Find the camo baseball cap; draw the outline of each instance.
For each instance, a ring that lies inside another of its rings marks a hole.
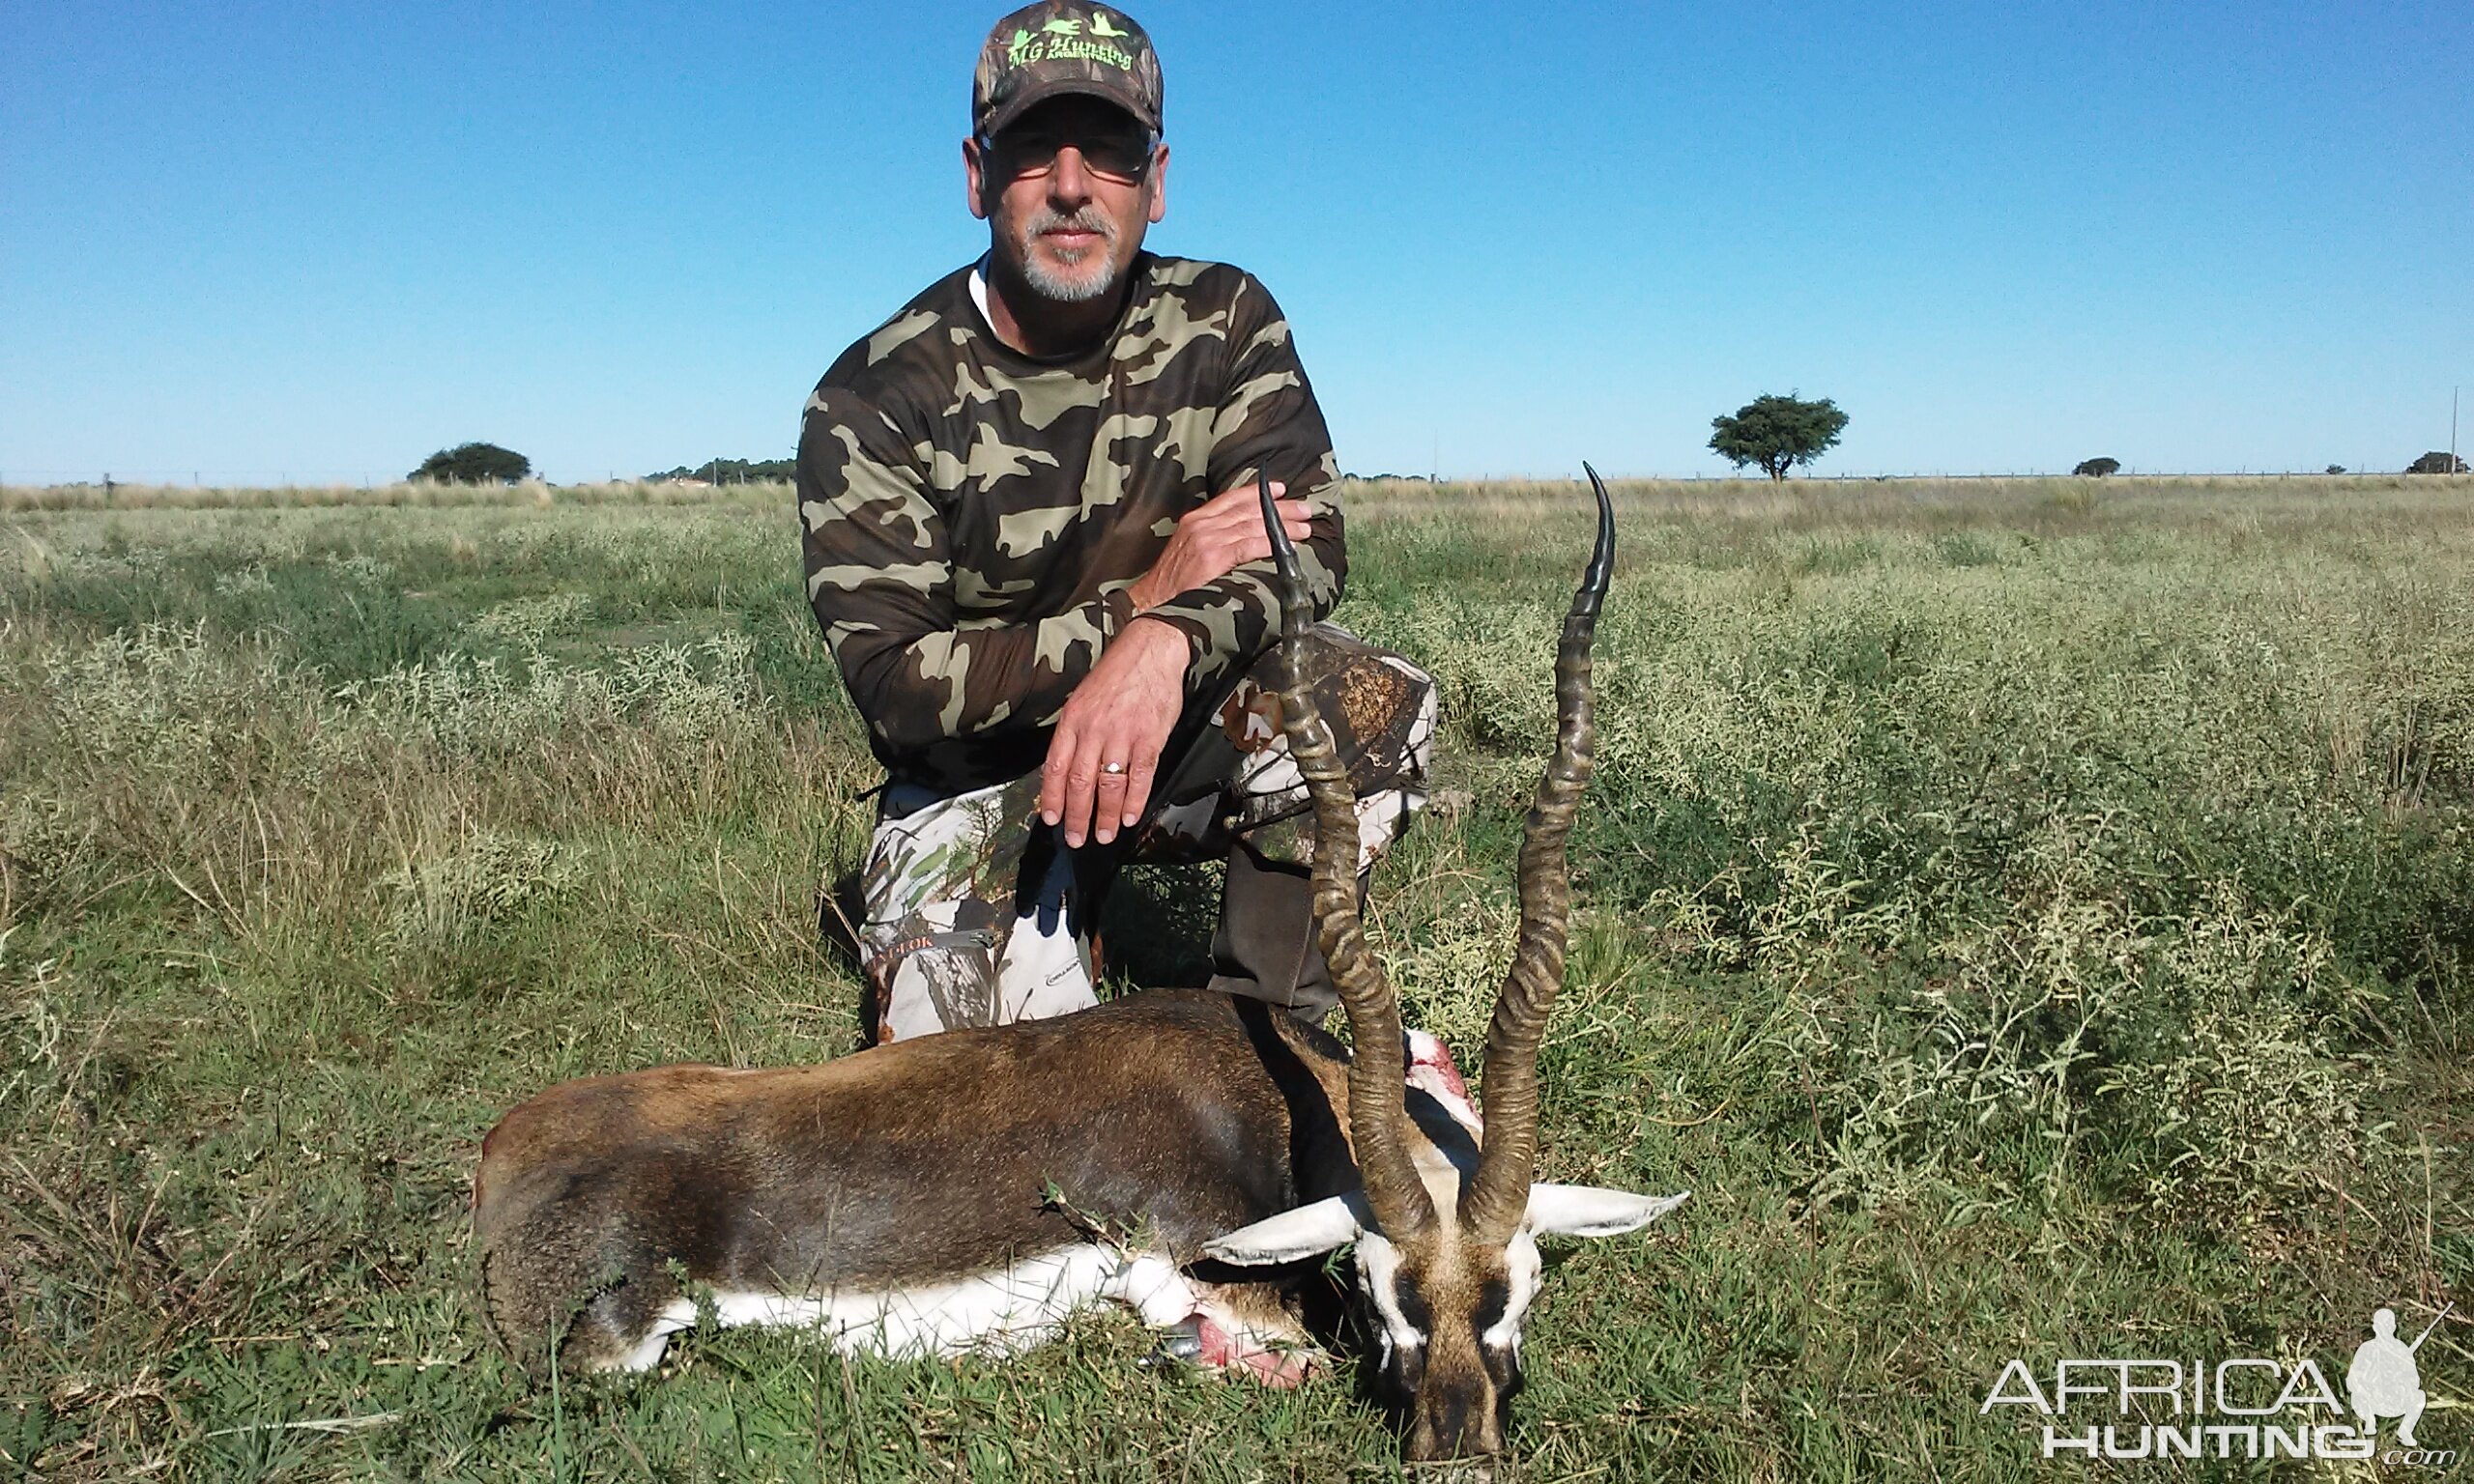
[[[1156,134],[1163,126],[1163,80],[1156,53],[1144,30],[1120,11],[1081,0],[1042,0],[1004,16],[990,33],[976,68],[972,115],[974,133],[991,138],[1035,103],[1062,94],[1078,93],[1100,98],[1126,110]]]

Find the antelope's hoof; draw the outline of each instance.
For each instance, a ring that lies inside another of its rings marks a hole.
[[[1200,1332],[1201,1323],[1200,1316],[1192,1316],[1165,1330],[1153,1352],[1137,1363],[1149,1368],[1161,1368],[1175,1365],[1199,1367],[1202,1363],[1203,1344]]]

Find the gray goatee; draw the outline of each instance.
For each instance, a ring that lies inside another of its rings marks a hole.
[[[1095,207],[1088,206],[1071,214],[1044,207],[1025,220],[1018,234],[1025,280],[1038,295],[1057,302],[1082,302],[1100,298],[1110,290],[1116,276],[1113,256],[1117,236],[1115,226]],[[1060,229],[1095,232],[1102,240],[1089,247],[1056,254],[1066,269],[1060,272],[1033,253],[1034,244],[1043,233]]]

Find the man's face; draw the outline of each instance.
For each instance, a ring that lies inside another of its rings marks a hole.
[[[1041,297],[1063,302],[1084,302],[1109,293],[1140,248],[1146,226],[1164,217],[1166,146],[1153,144],[1140,122],[1105,100],[1078,94],[1048,100],[1025,112],[992,141],[966,140],[964,148],[972,214],[991,220],[993,250]]]

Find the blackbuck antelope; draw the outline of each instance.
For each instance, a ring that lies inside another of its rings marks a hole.
[[[1592,634],[1613,563],[1613,507],[1597,473],[1597,548],[1564,627],[1555,668],[1560,722],[1554,756],[1528,818],[1519,860],[1520,930],[1485,1044],[1482,1124],[1455,1087],[1412,1086],[1397,1003],[1361,932],[1353,797],[1330,730],[1287,662],[1312,620],[1291,547],[1263,497],[1283,595],[1281,723],[1314,800],[1319,930],[1356,1049],[1258,1003],[1185,989],[1137,992],[1070,1016],[904,1040],[815,1067],[763,1070],[679,1066],[561,1083],[511,1111],[485,1139],[474,1198],[483,1307],[502,1341],[526,1361],[610,1371],[652,1368],[672,1334],[709,1313],[719,1322],[803,1326],[844,1348],[903,1356],[1019,1349],[1053,1334],[1068,1312],[1105,1298],[1128,1304],[1199,1358],[1294,1382],[1309,1341],[1287,1301],[1332,1250],[1351,1243],[1378,1387],[1403,1417],[1412,1459],[1499,1453],[1520,1369],[1520,1332],[1540,1274],[1538,1235],[1608,1236],[1637,1229],[1685,1199],[1532,1182],[1538,1145],[1537,1055],[1564,971],[1568,896],[1566,841],[1592,766]]]

